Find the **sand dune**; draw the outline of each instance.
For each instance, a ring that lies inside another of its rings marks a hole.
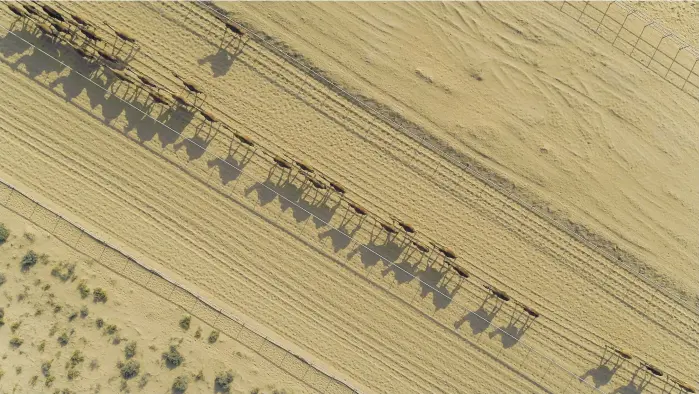
[[[82,79],[92,71],[72,50],[17,27],[0,42],[3,81],[0,144],[0,175],[42,198],[82,225],[217,302],[256,321],[295,344],[363,392],[590,392],[590,386],[576,381],[575,375],[606,392],[637,384],[632,363],[612,372],[600,359],[606,342],[627,348],[685,380],[696,380],[698,316],[506,197],[340,97],[251,39],[238,51],[221,49],[224,31],[211,14],[197,5],[172,3],[102,4],[98,10],[82,2],[67,6],[96,21],[103,17],[130,31],[142,45],[131,65],[169,86],[177,86],[172,70],[206,86],[208,107],[237,130],[274,149],[309,161],[346,185],[371,212],[399,215],[458,252],[457,261],[476,275],[464,283],[438,262],[428,264],[399,240],[388,241],[368,219],[361,223],[334,197],[325,200],[292,174],[290,180],[265,157],[248,151],[225,129],[214,130],[198,115],[148,106],[143,94],[125,84],[114,84],[110,73],[94,74],[97,85]],[[691,110],[660,107],[665,95],[678,103],[685,99],[641,71],[619,73],[632,61],[597,46],[592,38],[556,17],[553,7],[512,5],[496,8],[468,4],[468,17],[459,6],[411,4],[347,6],[339,3],[332,6],[280,4],[273,11],[256,9],[260,25],[272,33],[284,25],[302,37],[319,37],[299,48],[332,72],[346,74],[344,82],[375,94],[463,152],[482,152],[481,159],[557,203],[589,225],[647,257],[656,269],[676,282],[663,286],[691,289],[693,240],[676,240],[695,225],[687,213],[693,206],[692,186],[682,182],[694,170],[690,160],[697,151],[690,135],[675,130],[684,124],[691,134]],[[369,23],[364,32],[355,31],[339,57],[361,52],[350,44],[374,47],[367,64],[382,62],[387,74],[367,72],[349,58],[338,58],[354,70],[337,70],[324,51],[336,37],[307,30],[270,12],[279,12],[291,19],[300,11],[314,20],[303,28],[322,29],[333,13],[343,13],[342,23]],[[485,280],[505,289],[517,299],[540,310],[544,316],[528,324],[511,303],[499,308],[481,287]],[[394,48],[406,44],[433,48],[432,58],[445,63],[424,62],[407,74]],[[602,77],[591,78],[580,57],[592,48],[610,65]],[[452,69],[461,79],[449,77],[449,63],[479,53],[493,60],[481,69]],[[445,40],[442,48],[427,40],[430,30],[413,27],[424,20],[462,38]],[[620,104],[634,100],[657,82],[657,101],[643,103],[660,114]],[[655,124],[649,117],[661,116],[671,136],[661,139],[633,123]],[[528,31],[510,19],[528,12],[545,15]],[[441,133],[445,122],[468,123],[470,132]],[[664,177],[677,199],[660,198],[663,191],[651,181]],[[23,39],[66,63],[68,69],[35,50]],[[670,268],[659,265],[655,254],[677,261]],[[645,389],[659,393],[663,384],[654,379]],[[571,137],[587,149],[571,149]],[[3,13],[2,26],[10,27],[11,19]],[[414,89],[415,78],[430,86]],[[554,56],[540,46],[557,48]],[[242,165],[244,174],[226,164]],[[295,202],[279,199],[270,189]],[[261,5],[235,4],[242,9]]]

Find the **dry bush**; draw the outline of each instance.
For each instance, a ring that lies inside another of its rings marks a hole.
[[[38,262],[39,258],[39,257],[36,252],[35,253],[32,249],[25,254],[21,261],[21,270],[26,272],[27,271],[33,267]]]
[[[10,235],[10,231],[6,228],[4,224],[0,223],[0,245],[1,245],[8,239]]]
[[[178,350],[175,345],[171,345],[168,351],[163,353],[162,356],[166,363],[169,368],[174,368],[180,365],[184,362],[184,358]]]
[[[219,331],[217,330],[213,330],[210,334],[208,338],[208,342],[212,344],[216,342],[218,342],[217,341],[219,337]]]
[[[215,389],[227,393],[230,391],[231,385],[234,379],[234,375],[231,371],[222,372],[218,373],[215,379]]]
[[[129,359],[134,357],[136,353],[136,350],[137,344],[134,340],[125,346],[125,355],[126,359]]]
[[[130,379],[138,375],[140,371],[140,363],[136,360],[132,359],[124,363],[119,363],[118,365],[121,375],[124,379]]]
[[[183,318],[179,321],[179,325],[183,330],[187,330],[190,328],[191,322],[191,317],[190,315],[186,315],[182,317]]]
[[[108,298],[106,292],[106,291],[101,288],[95,288],[93,292],[93,300],[94,302],[98,302],[105,303],[106,302]]]
[[[186,375],[181,375],[176,378],[173,383],[172,390],[173,392],[178,393],[183,393],[187,390],[188,386],[189,379]]]

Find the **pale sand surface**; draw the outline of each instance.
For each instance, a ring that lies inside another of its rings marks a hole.
[[[207,341],[212,328],[193,317],[188,331],[179,326],[180,319],[186,315],[181,308],[106,268],[4,207],[0,207],[0,222],[11,231],[11,238],[0,247],[0,271],[7,280],[0,287],[0,305],[4,310],[4,326],[0,327],[0,367],[4,373],[0,381],[0,393],[34,393],[68,389],[75,393],[105,393],[124,392],[122,384],[132,392],[169,393],[176,376],[188,376],[188,392],[213,393],[216,373],[231,370],[235,376],[232,392],[247,393],[258,387],[261,393],[270,393],[274,390],[291,394],[312,392],[289,374],[253,352],[249,347],[221,334],[213,344]],[[127,380],[121,378],[116,362],[126,361],[125,348],[131,342],[136,343],[135,359],[140,363],[139,375]],[[106,303],[94,302],[92,295],[82,298],[77,287],[82,280],[89,289],[102,288],[108,293]],[[181,365],[170,368],[163,362],[162,353],[174,344],[185,360]],[[22,259],[29,250],[48,256],[24,273],[20,268]],[[51,274],[54,269],[63,267],[61,273],[67,274],[69,265],[74,265],[73,275],[61,279]],[[85,360],[68,369],[67,364],[76,350]],[[17,349],[8,345],[11,337],[21,338],[23,342]],[[62,346],[57,339],[64,333],[68,334],[68,343]],[[46,375],[41,371],[44,361],[52,364]],[[117,333],[107,334],[108,325],[116,325]],[[69,381],[68,373],[73,369],[80,374]],[[104,327],[98,328],[96,319],[103,319]],[[194,378],[202,370],[204,380]],[[80,313],[83,307],[88,308],[85,317]],[[12,325],[20,323],[13,334]],[[199,338],[195,337],[197,330],[201,330]],[[75,312],[77,317],[69,318]]]
[[[362,249],[285,202],[275,199],[258,184],[266,179],[271,164],[257,157],[245,165],[245,178],[193,145],[92,85],[9,36],[0,45],[3,100],[0,140],[0,175],[49,202],[80,223],[203,294],[263,324],[352,381],[363,392],[587,392],[591,390],[518,343],[493,331],[464,309],[491,311],[492,304],[477,282],[457,285],[458,280],[403,253],[399,246],[379,238],[376,250],[454,298],[452,302]],[[396,213],[458,251],[460,264],[544,313],[523,335],[525,343],[608,392],[628,385],[634,369],[628,364],[612,378],[598,362],[604,340],[626,347],[682,378],[696,380],[698,317],[678,307],[614,265],[468,175],[440,162],[439,158],[393,130],[380,125],[251,41],[234,59],[217,50],[222,31],[203,10],[189,4],[101,4],[102,17],[84,3],[69,5],[93,19],[106,18],[132,31],[143,44],[134,66],[175,87],[167,68],[189,76],[206,86],[214,110],[238,129],[314,163],[349,186],[371,210]],[[635,130],[640,153],[654,152],[658,143],[675,156],[697,152],[686,134],[671,134],[678,146]],[[587,110],[599,113],[604,106],[579,97],[555,78],[581,84],[576,76],[562,76],[536,73],[560,97],[585,101]],[[339,226],[346,215],[344,207],[333,209],[333,199],[318,207],[312,192],[304,194],[301,205]],[[17,33],[83,72],[89,72],[73,53],[25,33]],[[618,151],[594,170],[571,167],[566,171],[620,176]],[[641,88],[625,83],[629,77],[654,79],[640,70],[617,75],[610,64],[608,74],[631,97]],[[571,150],[551,133],[547,157],[560,157],[555,167],[566,168]],[[201,118],[188,122],[183,113],[162,120],[193,139]],[[494,324],[517,336],[520,323],[507,325],[514,310],[508,305],[494,315]],[[209,144],[208,151],[225,158],[231,144],[222,129]],[[587,139],[592,146],[609,145],[615,129],[601,128]],[[678,214],[663,235],[692,228],[688,215]],[[516,123],[501,107],[498,116],[482,97],[484,115],[498,127],[497,118]],[[644,242],[649,233],[625,231],[636,224],[620,220],[629,212],[614,212],[618,222],[625,223],[624,235]],[[594,41],[562,21],[561,31],[592,47]],[[371,244],[372,227],[367,222],[353,233],[359,243]],[[696,274],[691,264],[679,264],[665,273],[673,277]],[[525,77],[502,72],[484,75],[483,86],[493,80]],[[521,170],[546,159],[519,153]],[[662,199],[657,208],[664,215],[675,214],[675,203]],[[657,187],[629,180],[632,190],[656,193]],[[607,62],[628,65],[622,56],[613,51],[603,55]],[[564,63],[574,50],[559,44],[557,62]],[[299,197],[298,180],[282,188],[285,195]],[[426,86],[423,104],[437,100],[450,105]],[[500,92],[501,96],[535,105],[535,95],[528,99]],[[562,128],[569,117],[578,116],[572,109],[557,118]],[[613,192],[598,178],[596,195]],[[562,177],[548,166],[552,185]],[[125,86],[118,86],[117,95],[131,99]],[[201,128],[196,140],[203,145],[207,130]],[[557,196],[556,188],[545,183],[550,198]],[[479,93],[496,99],[495,88]],[[533,176],[509,171],[518,180]],[[231,160],[240,161],[243,149],[238,149]],[[357,218],[343,229],[352,233]],[[593,183],[595,176],[575,174]],[[658,167],[670,166],[660,155]],[[658,94],[672,95],[658,84]],[[8,27],[11,21],[4,13],[2,23]],[[590,213],[598,209],[582,204]],[[189,29],[180,26],[187,17]]]
[[[699,204],[699,150],[696,129],[698,102],[625,56],[566,15],[546,3],[350,3],[274,4],[243,2],[222,4],[261,30],[284,41],[344,85],[390,106],[458,151],[481,159],[516,183],[531,190],[573,219],[638,255],[693,295],[697,295],[699,244],[697,215]],[[690,21],[696,6],[659,3],[640,3],[639,7],[654,10],[653,17],[670,17],[686,8],[682,15]]]

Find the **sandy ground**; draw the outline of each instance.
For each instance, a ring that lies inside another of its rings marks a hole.
[[[289,180],[265,158],[251,154],[223,129],[212,132],[200,116],[145,105],[143,95],[107,75],[95,74],[96,86],[77,74],[92,71],[70,50],[15,26],[16,34],[66,63],[74,71],[54,62],[13,35],[0,40],[3,108],[0,138],[0,175],[123,249],[210,298],[262,324],[301,348],[364,392],[589,392],[591,387],[577,382],[565,369],[606,391],[634,392],[647,376],[636,370],[637,361],[616,367],[600,347],[610,341],[686,380],[697,381],[699,316],[677,305],[593,251],[394,130],[379,123],[252,41],[239,51],[221,49],[223,29],[207,12],[192,4],[100,4],[100,12],[83,2],[69,5],[92,19],[105,18],[131,31],[143,44],[132,65],[171,86],[176,86],[170,70],[188,76],[207,88],[209,107],[234,128],[275,149],[310,161],[348,186],[358,200],[372,211],[399,215],[458,252],[459,262],[477,276],[462,283],[452,272],[405,249],[400,238],[388,241],[368,220],[361,222],[333,197],[325,200],[292,175]],[[396,4],[393,11],[363,4],[337,18],[348,23],[385,11],[381,20],[415,26],[417,15],[433,24],[435,15],[448,15],[452,22],[439,25],[480,39],[444,41],[444,47],[424,40],[427,29],[407,28],[372,55],[373,63],[419,65],[430,81],[415,90],[416,69],[374,74],[367,90],[410,114],[436,134],[438,122],[459,122],[467,132],[444,135],[457,149],[487,152],[481,158],[590,223],[598,222],[606,235],[649,256],[666,255],[673,265],[652,264],[682,288],[690,289],[697,270],[689,261],[696,252],[691,222],[693,161],[697,152],[689,100],[577,28],[545,5],[462,5],[474,11],[439,13],[423,4]],[[497,59],[452,81],[433,62],[379,57],[394,45],[451,48],[447,54],[432,53],[432,59],[456,62],[476,53]],[[544,315],[528,323],[513,303],[499,306],[482,290],[482,279],[497,285]],[[353,237],[353,241],[268,191],[270,187]],[[369,62],[339,58],[353,70],[328,69],[355,79]],[[274,19],[295,32],[293,5],[277,4],[290,20]],[[357,41],[347,40],[342,56],[360,53]],[[340,12],[314,3],[306,14]],[[662,384],[657,378],[646,385],[644,392],[661,392]],[[510,28],[510,19],[539,33]],[[382,261],[362,245],[379,252],[395,264]],[[333,37],[315,32],[317,45]],[[656,183],[660,178],[672,192],[673,199]],[[664,126],[649,131],[633,122]],[[324,18],[317,17],[304,28],[320,26]],[[223,162],[245,166],[243,175]],[[280,25],[259,23],[272,34]],[[139,111],[150,112],[163,123],[156,123]],[[593,52],[601,59],[594,64],[585,54]],[[2,26],[10,26],[11,18],[3,13]],[[309,44],[304,53],[323,53]],[[482,136],[480,146],[465,136]],[[571,137],[586,149],[571,148]],[[402,91],[396,96],[382,82]],[[117,94],[107,96],[103,84]]]
[[[312,392],[287,373],[255,353],[248,347],[221,334],[213,344],[208,341],[212,328],[194,318],[186,331],[178,323],[186,314],[181,308],[106,268],[6,208],[0,207],[0,222],[11,231],[11,236],[0,248],[0,271],[6,280],[0,287],[1,305],[4,311],[4,324],[0,329],[2,377],[0,381],[0,393],[33,393],[69,389],[74,393],[97,393],[132,392],[169,393],[176,376],[188,377],[188,392],[214,392],[214,382],[217,372],[230,370],[236,375],[231,393],[248,393],[256,387],[263,393],[299,393]],[[139,362],[140,368],[138,376],[123,380],[116,363],[126,361],[125,348],[130,343],[136,343],[135,354],[129,358]],[[92,295],[82,298],[77,287],[83,280],[89,289],[102,288],[108,293],[106,303],[94,302]],[[161,355],[174,344],[185,360],[176,367],[166,365]],[[21,270],[21,259],[31,250],[47,257],[26,271]],[[70,367],[68,363],[77,350],[84,361]],[[18,337],[24,342],[18,347],[9,346],[10,338]],[[61,344],[58,340],[64,333],[68,334],[67,344]],[[110,324],[118,327],[115,333],[106,333]],[[65,276],[60,278],[52,274],[57,268]],[[41,368],[45,362],[51,363],[45,374]],[[98,318],[105,322],[102,328],[97,327]],[[195,379],[200,370],[204,377],[200,380]],[[78,375],[67,377],[71,371],[77,371]]]
[[[622,54],[550,5],[518,3],[426,3],[416,4],[286,3],[272,6],[262,3],[242,2],[223,5],[272,36],[281,38],[342,84],[390,106],[463,154],[476,157],[552,204],[554,208],[637,255],[696,297],[699,249],[696,215],[699,204],[698,179],[699,149],[697,143],[695,101]],[[672,17],[680,6],[673,3],[646,3],[642,7],[657,11],[651,15]],[[682,15],[692,20],[692,7]]]

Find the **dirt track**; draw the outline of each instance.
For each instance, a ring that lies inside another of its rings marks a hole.
[[[478,283],[465,283],[456,291],[457,279],[409,259],[399,246],[378,240],[375,250],[454,299],[446,299],[358,246],[371,243],[377,231],[365,222],[350,241],[263,189],[271,165],[258,156],[246,163],[242,177],[213,156],[226,157],[232,142],[222,129],[203,150],[100,90],[10,36],[2,39],[3,74],[2,106],[13,109],[2,114],[0,172],[76,216],[81,222],[279,333],[358,383],[364,390],[377,392],[494,391],[507,386],[513,392],[561,391],[563,387],[584,389],[581,384],[568,385],[571,378],[506,337],[493,333],[472,315],[464,316],[464,308],[477,311],[487,297]],[[233,61],[215,53],[222,31],[203,10],[191,5],[167,4],[103,5],[103,17],[133,32],[143,44],[134,66],[175,85],[167,69],[189,76],[206,86],[213,109],[237,129],[315,164],[348,186],[371,211],[396,213],[458,252],[460,262],[479,277],[497,285],[544,313],[523,335],[524,341],[580,376],[597,367],[604,339],[631,349],[681,376],[690,376],[699,358],[697,316],[655,295],[652,289],[476,180],[440,161],[436,156],[395,131],[384,127],[251,41]],[[202,120],[177,112],[164,123],[203,145],[206,125],[193,137]],[[69,48],[51,52],[55,45],[24,32],[19,34],[81,72],[88,72]],[[339,227],[346,214],[343,206],[316,207],[310,193],[300,205]],[[493,322],[517,336],[516,328],[507,327],[512,309],[505,305]],[[301,195],[298,182],[280,191],[294,200]],[[623,384],[631,377],[629,371],[615,375],[612,387]],[[70,4],[88,17],[100,19],[88,6]],[[129,97],[124,85],[116,95]],[[344,228],[352,233],[356,219]],[[11,23],[4,13],[3,27]],[[241,147],[233,158],[240,161]]]

